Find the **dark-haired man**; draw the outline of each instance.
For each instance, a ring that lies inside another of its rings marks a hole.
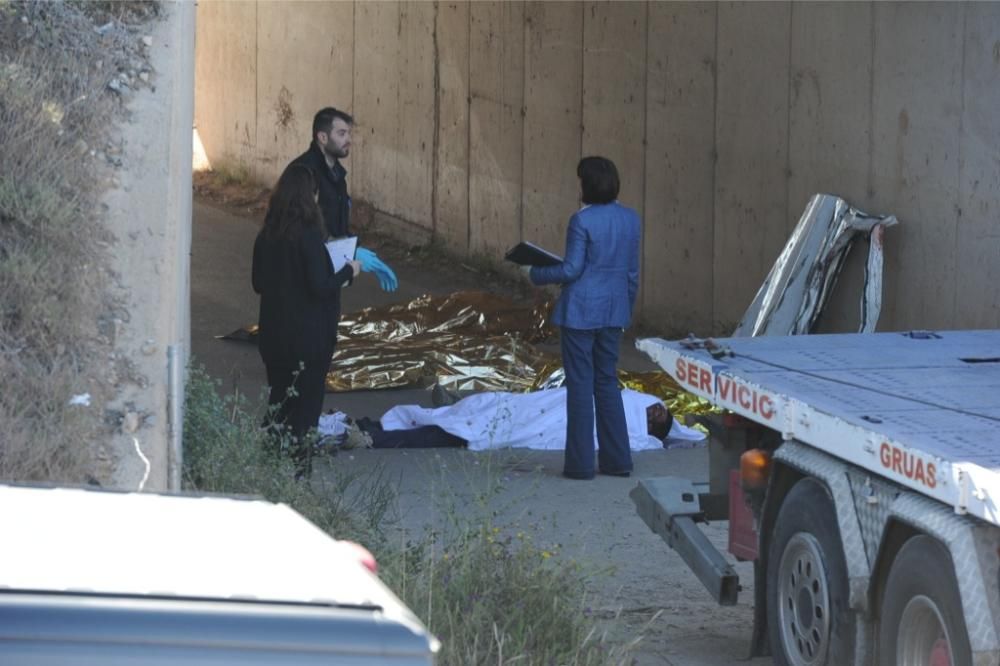
[[[307,166],[313,172],[318,188],[318,201],[328,236],[335,239],[353,235],[350,224],[351,202],[346,183],[347,171],[339,160],[350,155],[351,136],[354,120],[349,114],[333,107],[326,107],[315,113],[312,129],[312,139],[308,150],[291,162],[289,166],[298,164]],[[374,273],[384,291],[394,291],[398,284],[395,273],[369,248],[357,247],[356,259],[361,263],[362,271]]]
[[[346,183],[347,171],[339,160],[349,156],[351,144],[351,134],[354,121],[351,115],[333,107],[325,107],[315,114],[312,126],[312,138],[309,149],[289,164],[303,164],[312,170],[318,187],[319,203],[328,235],[336,239],[349,235],[351,202]]]

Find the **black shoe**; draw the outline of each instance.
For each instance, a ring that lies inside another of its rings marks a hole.
[[[599,473],[603,475],[610,476],[628,478],[631,472],[627,470],[625,471],[606,471],[600,470]]]
[[[565,478],[577,480],[592,480],[594,477],[594,473],[586,474],[578,472],[573,472],[568,470],[564,470],[562,474]]]

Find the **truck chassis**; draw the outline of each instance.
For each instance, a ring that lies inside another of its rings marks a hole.
[[[772,654],[777,664],[975,666],[1000,664],[1000,422],[1000,331],[952,331],[716,339],[711,341],[643,339],[636,344],[686,389],[743,418],[723,417],[710,421],[711,482],[707,487],[676,479],[646,479],[631,493],[641,517],[681,554],[720,603],[735,603],[738,583],[727,563],[693,526],[697,521],[724,518],[746,507],[754,529],[751,539],[733,534],[747,522],[731,518],[730,552],[754,561],[755,593],[752,655]],[[765,488],[745,492],[736,479],[740,451],[760,447],[774,454]]]

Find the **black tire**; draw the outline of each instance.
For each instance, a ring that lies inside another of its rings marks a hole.
[[[909,664],[949,663],[940,659],[932,660],[933,653],[945,650],[953,666],[972,663],[971,649],[952,561],[948,550],[939,541],[924,535],[912,538],[903,546],[892,564],[885,586],[878,632],[879,666],[901,666]]]
[[[849,605],[849,593],[846,567],[834,504],[824,487],[812,479],[803,479],[795,484],[786,496],[777,515],[774,532],[768,552],[766,601],[769,638],[775,665],[781,666],[843,666],[854,662],[855,636],[855,616]]]

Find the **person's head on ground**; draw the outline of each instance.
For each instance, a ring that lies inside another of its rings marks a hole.
[[[302,229],[311,226],[320,226],[322,222],[321,214],[316,201],[317,187],[311,170],[305,165],[291,165],[282,174],[271,195],[264,221],[264,229],[267,236],[273,239],[296,238]]]
[[[312,129],[313,139],[330,164],[349,155],[351,144],[351,134],[354,122],[353,117],[345,112],[333,107],[327,107],[320,110],[315,114]]]
[[[619,192],[620,184],[618,172],[613,162],[606,158],[598,156],[589,156],[580,160],[577,167],[577,175],[580,181],[582,203],[590,205],[608,204],[616,200]]]
[[[647,420],[647,432],[658,439],[665,439],[669,433],[672,422],[672,416],[668,408],[662,402],[658,402],[646,408]]]

